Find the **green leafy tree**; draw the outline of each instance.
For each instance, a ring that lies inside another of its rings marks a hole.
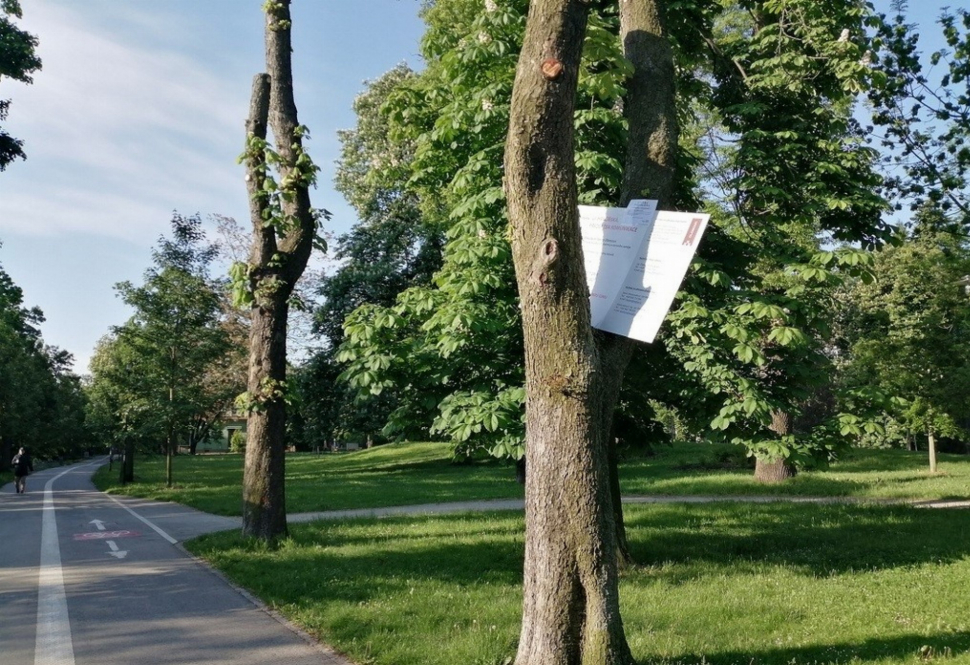
[[[139,355],[126,338],[115,333],[99,339],[90,362],[91,377],[84,389],[87,400],[86,416],[89,429],[96,439],[129,456],[128,464],[122,475],[123,482],[134,480],[134,454],[136,450],[145,453],[152,453],[164,448],[162,437],[166,429],[165,413],[154,407],[156,399],[151,376],[135,371],[139,364]]]
[[[409,83],[416,74],[402,64],[367,85],[367,89],[354,100],[358,126],[338,133],[342,146],[335,179],[336,187],[354,208],[360,221],[351,231],[337,239],[334,255],[340,266],[320,282],[318,294],[324,300],[315,313],[315,328],[324,346],[298,373],[299,411],[308,445],[315,445],[341,435],[370,440],[377,436],[398,404],[395,390],[385,390],[379,395],[359,393],[336,379],[342,370],[335,357],[344,339],[343,323],[354,310],[366,304],[391,308],[399,294],[409,287],[429,284],[434,273],[440,268],[442,237],[436,226],[425,223],[416,194],[409,190],[407,179],[414,149],[411,141],[390,141],[388,115],[381,109],[392,92]]]
[[[944,7],[938,20],[946,47],[925,57],[919,50],[920,31],[906,21],[907,3],[897,1],[893,18],[881,16],[875,43],[879,69],[886,75],[887,85],[872,89],[870,93],[874,125],[879,129],[889,174],[889,191],[898,201],[897,208],[906,205],[915,212],[931,204],[948,218],[970,228],[970,88],[970,10],[959,8],[953,14]]]
[[[716,263],[703,255],[699,271],[686,283],[682,303],[671,315],[669,335],[663,341],[703,389],[721,404],[710,425],[725,437],[747,446],[757,459],[756,477],[768,481],[790,477],[798,460],[831,453],[832,439],[807,436],[793,428],[798,412],[831,371],[825,352],[832,292],[846,273],[863,271],[872,260],[866,251],[887,238],[890,229],[881,218],[886,205],[875,191],[881,182],[874,166],[876,154],[866,146],[850,112],[855,98],[880,79],[865,63],[867,9],[855,2],[819,3],[794,1],[785,3],[745,2],[730,6],[718,24],[712,49],[714,80],[708,114],[705,185],[715,209],[715,224],[742,247],[746,262]]]
[[[679,119],[694,135],[685,135],[678,160],[677,205],[695,209],[700,205],[689,171],[703,165],[702,190],[716,207],[715,220],[660,342],[691,375],[668,398],[694,417],[699,431],[711,424],[728,439],[747,444],[760,458],[782,468],[827,448],[786,430],[828,362],[822,353],[829,295],[843,273],[862,270],[870,259],[852,246],[822,252],[822,242],[861,241],[870,247],[886,234],[871,151],[863,145],[848,109],[858,93],[870,85],[872,72],[865,64],[864,9],[849,1],[821,8],[812,3],[787,3],[783,10],[769,3],[746,3],[723,15],[726,26],[711,33],[709,24],[719,11],[712,3],[680,3],[670,29],[678,65]],[[349,317],[340,358],[349,363],[346,375],[361,393],[382,393],[406,387],[401,407],[391,419],[388,431],[419,431],[434,417],[432,432],[448,436],[467,450],[480,446],[498,455],[521,455],[521,348],[517,294],[507,288],[510,260],[497,160],[507,115],[512,56],[520,46],[524,5],[504,2],[483,13],[476,3],[438,3],[425,14],[429,27],[423,46],[429,69],[398,90],[385,106],[391,115],[391,137],[405,137],[415,145],[411,184],[427,217],[447,211],[445,262],[430,288],[406,290],[393,307],[364,307]],[[593,7],[580,75],[575,123],[577,184],[581,203],[613,203],[619,200],[626,122],[623,112],[629,66],[621,55],[616,16],[607,3]],[[703,151],[703,136],[714,136],[715,149]],[[703,38],[709,47],[708,59],[698,56]],[[801,85],[791,73],[803,64]],[[662,364],[658,349],[647,354]]]
[[[77,456],[90,445],[84,418],[84,398],[80,391],[80,379],[69,370],[73,361],[69,353],[44,345],[39,326],[45,320],[40,309],[24,307],[22,291],[4,270],[0,267],[0,470],[7,467],[17,446],[27,446],[37,458],[56,458]]]
[[[26,83],[32,83],[32,73],[41,69],[41,60],[36,56],[37,38],[17,27],[13,20],[23,17],[19,0],[0,0],[0,79],[6,77]],[[0,124],[0,171],[4,170],[15,159],[24,159],[23,141],[11,136]],[[10,99],[0,99],[0,123],[6,120],[10,106]]]
[[[891,399],[889,415],[909,432],[924,434],[928,443],[931,471],[936,472],[936,437],[967,438],[970,409],[966,397],[970,388],[970,298],[964,285],[966,275],[970,274],[970,251],[963,236],[955,234],[944,223],[943,214],[924,211],[915,229],[896,246],[888,247],[877,255],[873,271],[875,278],[871,283],[857,282],[848,293],[845,332],[842,342],[847,357],[844,380],[851,386],[874,386]]]
[[[483,449],[500,456],[520,457],[523,451],[523,352],[519,312],[510,251],[501,167],[515,64],[524,32],[525,2],[491,3],[482,11],[481,2],[453,1],[436,3],[424,12],[428,28],[421,48],[428,68],[396,89],[384,107],[389,116],[391,140],[413,143],[409,190],[417,195],[423,219],[446,230],[443,263],[432,283],[403,291],[393,306],[365,306],[346,321],[346,337],[339,358],[349,364],[345,375],[362,394],[394,391],[401,402],[384,431],[400,434],[428,433],[454,440],[460,455]],[[583,64],[577,108],[577,169],[584,203],[615,201],[620,185],[625,134],[621,100],[623,79],[631,72],[619,46],[616,8],[595,13],[586,38],[588,57]]]
[[[172,461],[179,439],[188,441],[196,421],[211,413],[213,404],[225,404],[225,398],[212,392],[205,381],[207,370],[224,359],[230,350],[229,337],[222,320],[222,286],[209,276],[209,268],[216,255],[215,245],[207,244],[199,216],[184,217],[176,213],[172,220],[172,239],[161,238],[153,255],[153,266],[145,273],[144,282],[140,287],[124,281],[115,287],[121,297],[135,312],[129,321],[114,331],[130,353],[130,370],[137,383],[133,390],[164,424],[167,484],[172,485]]]

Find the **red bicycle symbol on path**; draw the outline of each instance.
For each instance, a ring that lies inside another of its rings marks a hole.
[[[128,537],[134,537],[142,535],[139,532],[127,530],[118,530],[116,531],[101,531],[95,532],[74,534],[73,540],[103,540]]]

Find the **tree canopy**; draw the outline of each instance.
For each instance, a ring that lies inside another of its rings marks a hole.
[[[44,344],[40,329],[45,317],[39,308],[24,306],[23,291],[0,266],[0,469],[7,468],[16,448],[25,445],[37,459],[56,458],[78,455],[89,448],[92,442],[85,427],[85,397],[82,391],[80,378],[71,371],[73,359],[68,352]]]
[[[36,54],[37,38],[18,27],[13,20],[23,17],[19,0],[1,0],[0,5],[0,79],[7,77],[25,83],[32,83],[32,73],[41,69],[41,61]],[[12,136],[0,125],[0,172],[16,159],[25,159],[23,141]],[[4,122],[8,115],[11,103],[9,99],[0,99],[0,123]]]
[[[231,410],[234,398],[241,392],[244,381],[239,347],[232,347],[234,319],[226,315],[226,282],[213,279],[209,272],[218,250],[206,241],[199,217],[174,214],[171,223],[173,236],[160,238],[152,254],[153,265],[146,271],[141,286],[124,281],[116,286],[119,295],[134,311],[131,318],[100,343],[92,363],[91,408],[103,430],[113,426],[116,438],[136,433],[141,441],[160,447],[169,456],[168,481],[172,482],[171,457],[180,441],[191,447],[207,435],[212,424]]]

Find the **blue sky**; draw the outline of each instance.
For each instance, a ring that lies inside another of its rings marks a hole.
[[[261,0],[24,0],[21,27],[38,36],[43,67],[30,86],[7,80],[0,82],[0,96],[13,99],[7,129],[24,142],[28,160],[12,164],[0,177],[0,264],[24,291],[27,304],[40,306],[48,319],[41,329],[46,342],[73,352],[77,371],[84,373],[97,340],[131,315],[112,288],[120,280],[138,281],[150,263],[151,246],[168,230],[172,212],[230,215],[248,226],[248,214],[242,167],[235,162],[242,149],[252,76],[264,68]],[[366,79],[373,79],[403,60],[419,67],[418,46],[422,31],[419,0],[297,0],[293,5],[295,88],[301,121],[312,130],[308,149],[322,171],[313,202],[334,212],[333,230],[346,231],[355,220],[353,212],[331,188],[334,162],[340,152],[335,130],[354,126],[352,103]]]
[[[31,86],[0,80],[0,97],[13,99],[6,129],[26,142],[27,161],[13,163],[0,177],[0,264],[24,290],[26,304],[42,308],[47,318],[42,330],[46,342],[74,353],[78,373],[84,373],[97,340],[131,314],[114,294],[113,285],[124,280],[138,281],[150,262],[151,246],[168,228],[172,212],[228,215],[245,224],[248,216],[242,169],[235,163],[244,139],[243,127],[252,77],[263,68],[262,2],[257,0],[24,0],[21,26],[39,37],[43,68]],[[356,221],[353,212],[332,188],[333,164],[340,150],[335,131],[355,125],[351,105],[366,79],[374,79],[402,60],[419,69],[418,43],[424,28],[418,16],[420,0],[294,0],[294,83],[300,119],[313,133],[308,149],[323,172],[312,202],[335,213],[330,228],[340,234]],[[928,29],[941,6],[966,6],[967,0],[912,0],[912,18]]]

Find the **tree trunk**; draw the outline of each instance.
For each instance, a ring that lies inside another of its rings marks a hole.
[[[168,428],[165,447],[166,459],[166,486],[170,489],[173,485],[173,459],[175,442],[174,431],[174,423],[170,421]],[[170,386],[169,391],[169,406],[172,406],[174,394],[173,390]]]
[[[625,528],[624,516],[622,506],[622,497],[619,479],[617,446],[615,437],[610,436],[608,443],[608,458],[611,501],[613,512],[613,517],[616,533],[616,544],[617,564],[621,569],[635,563],[630,550]]]
[[[248,390],[250,404],[243,487],[243,534],[270,542],[287,534],[284,487],[286,358],[288,300],[308,261],[317,229],[317,218],[310,204],[309,187],[314,181],[316,170],[303,151],[294,97],[291,64],[291,19],[288,0],[266,3],[266,57],[268,73],[255,76],[248,122],[247,169],[246,177],[253,231],[253,245],[248,267],[252,296]],[[266,138],[268,124],[272,129],[279,161],[280,215],[276,214],[266,198],[264,186],[267,175],[265,154],[257,145]]]
[[[771,460],[764,460],[760,458],[756,458],[756,463],[754,477],[757,482],[769,484],[772,483],[779,483],[789,479],[796,475],[796,469],[783,458]]]
[[[247,441],[245,452],[243,499],[243,530],[245,535],[270,541],[287,534],[285,503],[285,451],[283,446],[286,422],[285,402],[280,395],[266,395],[265,400],[261,396],[259,406],[251,411],[247,423]],[[267,306],[255,307],[252,312],[250,343],[251,352],[248,385],[249,395],[258,395],[267,385],[276,386],[285,385],[285,359],[287,304],[285,299],[280,303],[271,303]]]
[[[619,612],[614,526],[610,498],[606,440],[600,428],[603,387],[595,366],[596,352],[592,333],[579,233],[572,128],[576,87],[588,7],[578,0],[534,0],[530,6],[525,38],[515,80],[506,156],[506,190],[513,231],[513,253],[522,309],[526,364],[526,529],[523,620],[516,665],[567,665],[583,663],[632,663]]]
[[[577,79],[588,5],[580,0],[532,0],[514,87],[505,160],[506,190],[513,232],[512,245],[522,310],[526,358],[526,541],[523,620],[516,665],[619,665],[633,662],[624,634],[618,601],[617,534],[611,491],[608,436],[619,385],[632,347],[630,341],[603,334],[593,335],[589,319],[589,302],[579,234],[573,146],[573,114]],[[625,19],[625,45],[636,49],[657,41],[643,38],[645,32],[661,36],[657,4],[650,0],[635,3],[621,2],[621,19]],[[627,201],[646,192],[666,198],[670,193],[669,171],[655,190],[644,182],[652,169],[642,169],[624,188]],[[630,160],[644,160],[657,152],[635,128],[630,131]],[[663,84],[640,92],[646,99],[667,93]],[[659,133],[647,134],[662,144]],[[633,104],[641,113],[646,106]]]
[[[634,72],[627,82],[628,91],[623,107],[629,130],[620,205],[625,207],[632,199],[646,196],[657,199],[662,206],[671,205],[675,174],[677,135],[675,92],[675,77],[672,48],[664,35],[664,6],[658,1],[634,2],[630,0],[620,0],[620,35],[625,56],[634,65]],[[612,432],[613,413],[622,387],[624,374],[634,351],[634,340],[610,334],[596,333],[602,369],[606,382],[600,430],[607,434],[610,484],[618,562],[621,566],[633,563],[626,534],[619,480],[618,457]]]
[[[169,435],[166,442],[166,486],[170,489],[173,485],[173,454],[174,442],[172,436]]]
[[[929,459],[930,473],[937,474],[937,451],[935,434],[932,428],[927,428],[928,443]]]
[[[798,470],[786,458],[764,459],[756,456],[756,463],[754,475],[755,480],[762,483],[777,483],[782,482],[795,476]],[[785,436],[791,433],[792,419],[790,412],[776,411],[772,415],[771,431],[781,436]]]
[[[525,485],[526,481],[526,469],[527,465],[526,458],[524,454],[520,459],[516,460],[515,469],[515,475],[517,483]]]
[[[120,483],[124,485],[134,480],[134,452],[135,446],[134,442],[131,438],[130,434],[126,434],[124,442],[123,451],[120,464],[119,477]]]

